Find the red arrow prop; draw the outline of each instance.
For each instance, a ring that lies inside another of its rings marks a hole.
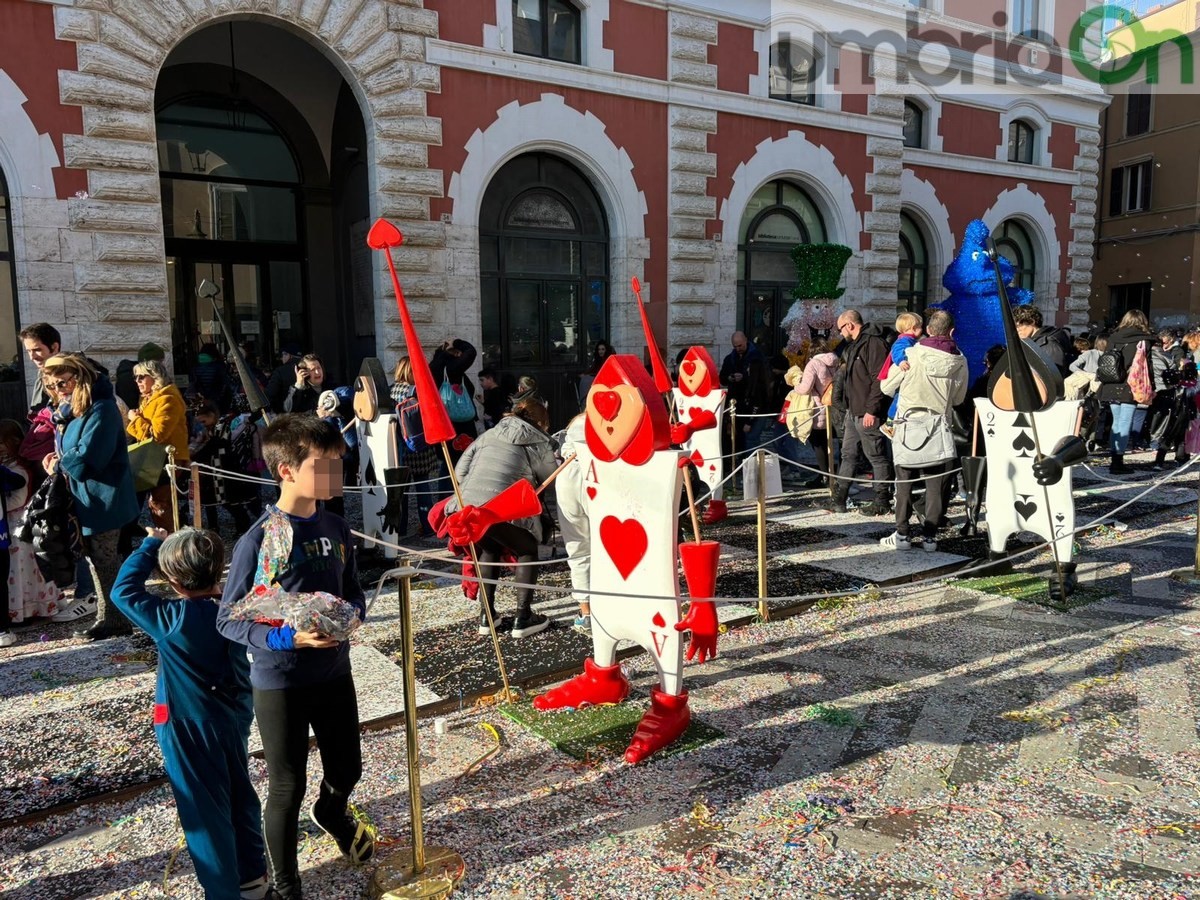
[[[457,433],[451,422],[430,369],[410,314],[397,274],[391,250],[403,244],[403,235],[395,225],[382,218],[376,221],[368,233],[367,242],[372,249],[385,251],[413,372],[420,414],[424,430],[424,439],[430,446],[454,439]]]
[[[655,386],[659,393],[666,394],[672,391],[673,385],[663,358],[650,326],[642,295],[639,279],[635,276],[632,280],[632,288],[636,297],[647,346],[650,354]]]

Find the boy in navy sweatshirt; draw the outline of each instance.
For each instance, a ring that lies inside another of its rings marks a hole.
[[[248,662],[244,648],[223,638],[216,628],[225,547],[216,532],[187,529],[171,534],[152,528],[138,549],[123,563],[111,593],[111,604],[154,639],[159,655],[154,724],[189,851],[207,900],[258,900],[276,896],[267,885],[259,799],[248,775],[247,745],[253,714]],[[146,580],[157,566],[180,599],[161,598],[145,591]]]
[[[299,817],[306,789],[309,727],[316,737],[324,774],[310,817],[334,838],[343,854],[355,865],[371,858],[375,847],[367,828],[348,814],[349,796],[361,775],[361,753],[357,705],[348,644],[316,632],[232,619],[229,610],[253,588],[262,563],[272,581],[290,593],[327,592],[353,605],[365,617],[365,597],[357,579],[355,553],[347,523],[318,504],[341,492],[342,438],[319,418],[290,414],[277,417],[263,434],[262,449],[267,468],[280,484],[280,500],[236,542],[217,619],[217,627],[224,636],[250,647],[254,708],[263,744],[269,779],[265,817],[265,836],[276,889],[288,900],[302,898],[297,857]],[[260,559],[266,527],[283,515],[291,528],[290,551],[283,560]]]

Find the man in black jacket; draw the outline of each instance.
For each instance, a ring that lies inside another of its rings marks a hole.
[[[1063,329],[1043,324],[1043,314],[1039,308],[1030,304],[1023,304],[1013,307],[1014,324],[1019,337],[1034,344],[1050,362],[1054,364],[1064,378],[1070,374],[1068,369],[1067,348],[1070,343],[1070,334]]]
[[[890,512],[890,495],[892,468],[880,427],[886,416],[891,400],[882,393],[879,373],[889,353],[889,348],[881,329],[874,325],[864,325],[861,314],[855,310],[848,310],[839,316],[837,324],[839,332],[847,343],[842,355],[844,362],[844,392],[847,409],[844,421],[841,460],[833,498],[827,503],[827,508],[837,512],[845,512],[850,483],[858,463],[860,448],[872,466],[874,481],[874,500],[859,509],[862,514],[871,516],[884,515]]]

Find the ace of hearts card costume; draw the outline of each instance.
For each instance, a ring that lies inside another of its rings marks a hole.
[[[683,631],[692,630],[688,659],[698,652],[701,661],[715,653],[717,623],[714,603],[695,599],[682,616],[677,565],[682,561],[692,596],[708,598],[714,593],[718,543],[710,542],[679,545],[678,511],[687,453],[671,447],[668,415],[655,385],[636,356],[611,355],[597,375],[586,400],[585,436],[591,459],[586,460],[582,480],[591,531],[591,627],[594,651],[580,675],[534,699],[534,706],[541,711],[624,701],[630,686],[615,658],[618,641],[629,640],[647,649],[659,673],[659,688],[651,690],[651,705],[637,729],[624,758],[636,764],[681,736],[689,724],[688,694],[683,687]]]

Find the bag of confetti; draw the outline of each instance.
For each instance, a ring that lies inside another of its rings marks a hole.
[[[358,611],[354,606],[330,594],[323,592],[291,594],[276,586],[257,585],[241,600],[232,605],[229,617],[236,620],[251,621],[276,627],[287,624],[297,632],[315,631],[338,640],[346,640],[361,624]]]
[[[285,613],[281,602],[289,596],[283,589],[277,586],[268,587],[264,584],[257,584],[242,599],[231,605],[229,614],[231,619],[243,621],[251,621],[276,627],[285,624]]]
[[[281,601],[284,621],[297,632],[308,631],[317,632],[340,641],[347,640],[362,623],[357,608],[343,600],[325,592],[285,594]]]

